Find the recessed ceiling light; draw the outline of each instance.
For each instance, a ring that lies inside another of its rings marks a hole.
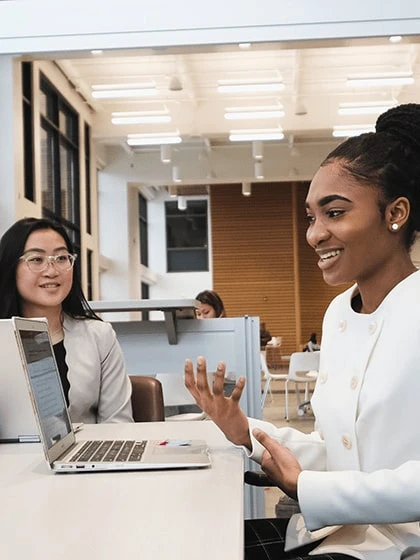
[[[231,130],[229,136],[229,141],[242,141],[265,140],[282,140],[284,137],[284,133],[279,129],[270,129],[262,130],[264,129],[254,130]]]
[[[280,118],[285,115],[284,111],[277,108],[275,109],[241,110],[230,111],[226,110],[224,118],[228,120],[267,119]]]
[[[397,43],[401,42],[402,38],[403,37],[399,35],[389,36],[389,42],[393,43]]]
[[[148,112],[112,112],[112,124],[118,125],[133,124],[167,123],[171,121],[171,117],[166,112],[158,111],[152,111]]]
[[[251,43],[247,42],[243,42],[245,43],[239,43],[238,46],[240,49],[244,49],[245,50],[250,48],[251,47]]]
[[[410,85],[414,83],[414,79],[412,73],[399,73],[397,74],[388,74],[365,76],[352,76],[347,78],[347,85],[354,87],[385,86],[388,85],[398,85],[396,86]]]
[[[385,102],[381,102],[377,102],[365,103],[340,103],[338,111],[338,115],[362,115],[379,114],[388,110],[396,105],[396,102],[392,101]]]
[[[139,134],[129,134],[127,138],[127,144],[131,146],[153,145],[166,144],[174,144],[181,143],[182,139],[177,131],[173,133]]]
[[[285,87],[282,81],[278,79],[271,80],[266,80],[263,82],[250,82],[230,80],[220,80],[218,84],[217,88],[220,93],[236,93],[259,92],[265,92],[282,91]]]
[[[97,49],[93,50],[91,50],[91,54],[94,55],[101,55],[103,52],[103,50]]]
[[[357,125],[343,126],[339,125],[334,127],[332,133],[333,137],[349,137],[356,136],[360,135],[364,133],[374,132],[375,129],[373,125]]]
[[[153,83],[133,83],[131,84],[98,84],[92,85],[92,97],[97,99],[141,97],[155,95],[157,94],[157,89]]]

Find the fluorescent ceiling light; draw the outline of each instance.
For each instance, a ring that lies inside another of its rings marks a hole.
[[[256,179],[263,179],[264,177],[263,163],[259,161],[258,161],[254,163],[254,174]]]
[[[171,145],[166,144],[162,144],[160,148],[161,155],[160,153],[161,158],[161,162],[167,164],[165,163],[170,163],[172,158],[172,150]]]
[[[182,139],[179,135],[179,133],[158,133],[154,134],[129,134],[127,138],[127,144],[131,146],[153,145],[168,144],[174,144],[181,143]]]
[[[393,43],[397,43],[401,42],[402,38],[403,37],[399,35],[389,36],[389,42]]]
[[[242,195],[245,196],[251,196],[252,192],[252,190],[251,183],[247,182],[243,182],[242,185]]]
[[[267,80],[264,82],[248,82],[240,81],[220,80],[217,88],[220,93],[235,93],[258,92],[264,92],[283,91],[285,86],[280,80],[276,79],[277,80]]]
[[[333,137],[349,137],[361,135],[361,134],[370,132],[374,132],[375,129],[373,125],[354,125],[352,126],[334,126],[332,133]]]
[[[384,86],[389,85],[397,85],[401,86],[406,85],[410,85],[414,83],[414,79],[412,73],[402,73],[398,74],[393,74],[373,76],[355,76],[347,78],[347,85],[354,87]]]
[[[396,103],[392,101],[387,102],[376,102],[361,104],[344,103],[340,104],[338,111],[338,115],[362,115],[379,114],[388,110],[396,105]]]
[[[131,124],[139,124],[162,123],[167,123],[171,121],[170,115],[159,112],[149,112],[125,112],[112,113],[112,124],[118,125]]]
[[[175,183],[179,183],[182,182],[180,170],[180,167],[178,166],[173,166],[172,171],[172,179]]]
[[[285,115],[284,111],[278,109],[274,110],[265,110],[243,111],[234,111],[226,112],[224,116],[225,119],[230,120],[265,119],[279,118]]]
[[[154,83],[127,83],[125,84],[110,84],[92,85],[92,97],[98,99],[102,99],[139,97],[157,95],[157,90]]]
[[[284,137],[284,133],[279,129],[269,129],[265,130],[231,130],[229,136],[229,141],[242,141],[265,140],[282,140]]]
[[[251,47],[251,43],[249,42],[242,42],[244,43],[239,43],[238,46],[240,49],[244,49],[245,50],[250,48]]]

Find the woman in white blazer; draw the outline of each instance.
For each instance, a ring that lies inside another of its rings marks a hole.
[[[0,319],[15,316],[47,318],[63,388],[72,422],[96,423],[109,422],[132,422],[131,397],[131,384],[126,372],[122,352],[111,325],[102,321],[91,309],[82,292],[78,272],[74,270],[76,259],[71,241],[62,226],[48,219],[25,218],[12,225],[3,236],[0,242]]]
[[[319,256],[318,265],[326,282],[333,286],[353,281],[355,285],[334,299],[325,314],[322,333],[320,369],[312,402],[315,419],[315,432],[307,435],[290,428],[278,428],[266,422],[246,418],[238,404],[245,382],[244,378],[239,379],[230,399],[224,398],[221,388],[226,367],[220,362],[212,392],[207,384],[205,359],[198,358],[196,380],[191,360],[187,360],[185,367],[186,384],[200,406],[218,425],[233,443],[243,446],[247,454],[261,464],[264,471],[289,496],[298,499],[301,512],[286,522],[280,519],[247,521],[245,525],[245,560],[312,558],[355,558],[369,560],[399,560],[402,550],[412,546],[420,546],[420,438],[415,426],[420,425],[420,273],[412,263],[409,251],[416,234],[420,229],[420,104],[407,104],[392,109],[377,118],[376,132],[348,139],[327,156],[311,182],[306,201],[308,220],[307,241]]]

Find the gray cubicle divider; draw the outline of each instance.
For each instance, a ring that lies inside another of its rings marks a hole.
[[[180,319],[176,320],[177,340],[176,344],[169,344],[165,321],[111,321],[123,351],[129,375],[154,375],[164,373],[182,374],[186,357],[194,361],[201,354],[207,359],[208,371],[215,371],[219,360],[226,361],[227,371],[246,378],[246,388],[241,400],[241,406],[247,415],[257,418],[262,418],[261,401],[260,344],[259,336],[259,317],[226,318],[210,320]],[[246,518],[264,517],[264,498],[263,489],[247,486],[245,490],[244,514]],[[245,469],[256,468],[247,458]]]

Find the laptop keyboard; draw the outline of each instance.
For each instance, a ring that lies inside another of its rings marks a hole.
[[[81,447],[79,451],[72,456],[70,462],[137,462],[142,458],[147,441],[121,440],[107,440],[99,441],[88,441]]]

